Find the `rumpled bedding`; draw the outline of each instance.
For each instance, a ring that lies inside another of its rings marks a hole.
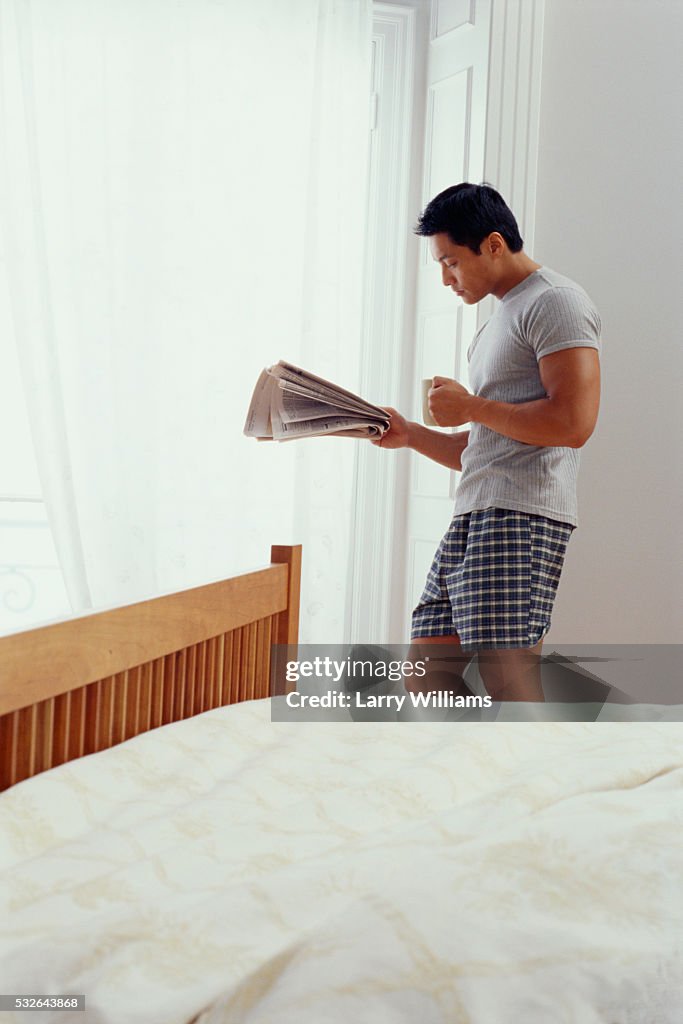
[[[271,722],[269,700],[226,707],[152,732],[20,784],[0,797],[0,990],[5,993],[85,993],[86,1012],[50,1012],[50,1024],[459,1024],[681,1024],[683,1015],[683,725],[663,722],[515,723]],[[3,1021],[46,1021],[45,1013],[3,1013]]]

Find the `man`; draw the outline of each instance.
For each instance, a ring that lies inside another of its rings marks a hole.
[[[419,219],[415,233],[428,237],[431,253],[440,268],[443,284],[470,306],[493,294],[499,302],[494,314],[475,335],[468,352],[471,393],[455,380],[436,376],[429,392],[429,409],[438,426],[471,425],[469,430],[444,434],[407,420],[391,408],[391,428],[377,444],[386,449],[408,447],[461,473],[452,523],[438,548],[421,598],[413,613],[411,658],[429,656],[432,670],[428,687],[462,688],[461,672],[476,651],[483,681],[494,700],[543,700],[539,663],[543,636],[547,632],[567,543],[577,523],[576,489],[580,449],[592,434],[598,415],[600,387],[600,317],[581,286],[534,261],[525,253],[515,218],[500,195],[491,186],[464,183],[450,187],[432,199]]]

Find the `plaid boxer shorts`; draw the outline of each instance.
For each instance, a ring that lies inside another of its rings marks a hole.
[[[574,526],[537,515],[495,507],[455,516],[437,550],[420,600],[413,613],[411,639],[457,634],[464,650],[533,647],[547,632],[568,541]]]

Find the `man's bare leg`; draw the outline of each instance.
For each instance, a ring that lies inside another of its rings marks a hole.
[[[541,702],[545,700],[541,682],[540,662],[542,645],[542,641],[533,647],[525,648],[480,651],[478,655],[479,672],[488,692],[494,701],[514,701]]]
[[[421,637],[412,641],[407,657],[410,662],[426,661],[427,672],[423,677],[412,676],[405,679],[406,690],[413,693],[438,691],[451,693],[455,696],[465,696],[473,694],[463,679],[463,674],[474,654],[463,652],[457,633],[450,636]]]
[[[540,669],[542,645],[542,640],[535,647],[478,651],[479,672],[488,694],[496,701],[545,702]],[[457,633],[450,636],[422,637],[412,641],[407,657],[411,662],[427,660],[427,674],[422,677],[410,677],[405,680],[406,689],[410,692],[425,692],[440,691],[464,696],[473,694],[463,679],[463,673],[474,655],[463,651]]]

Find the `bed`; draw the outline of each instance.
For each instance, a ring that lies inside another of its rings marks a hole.
[[[148,730],[196,715],[210,708],[271,696],[271,645],[295,645],[298,634],[301,546],[272,546],[269,567],[212,584],[0,638],[0,790],[70,760],[105,749]]]
[[[487,1024],[678,1024],[683,1017],[683,850],[683,757],[676,722],[446,723],[275,721],[269,657],[273,641],[296,648],[300,550],[275,547],[268,569],[206,588],[0,640],[4,782],[12,784],[0,799],[0,974],[3,993],[85,994],[86,1010],[5,1013],[2,1020],[120,1024]],[[54,648],[69,638],[68,656]]]

